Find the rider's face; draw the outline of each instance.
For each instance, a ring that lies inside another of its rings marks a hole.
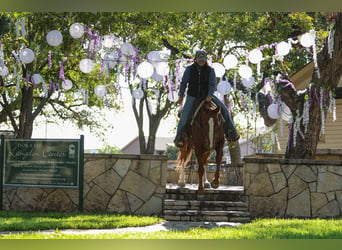
[[[206,62],[207,61],[197,61],[197,64],[200,66],[204,66]]]

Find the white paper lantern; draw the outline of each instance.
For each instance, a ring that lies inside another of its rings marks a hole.
[[[216,63],[212,63],[211,67],[214,69],[216,77],[220,78],[221,77],[225,74],[225,68],[222,64],[215,62]]]
[[[63,82],[62,80],[62,85],[63,89],[68,90],[72,88],[73,84],[71,80],[67,79],[66,78]]]
[[[176,92],[172,91],[173,92],[169,92],[168,95],[168,99],[172,102],[176,102],[178,100],[178,96]]]
[[[278,119],[280,116],[279,108],[279,104],[271,104],[267,109],[268,116],[272,119]]]
[[[234,55],[230,54],[226,56],[225,57],[223,61],[223,65],[224,65],[226,69],[231,69],[236,67],[238,63],[238,59]]]
[[[158,81],[162,81],[164,78],[164,77],[158,74],[154,71],[153,75],[152,76],[153,79],[158,82]]]
[[[217,86],[217,90],[220,94],[225,95],[229,94],[231,90],[231,85],[228,81],[224,80],[225,81],[220,81],[218,85]]]
[[[136,99],[140,99],[143,98],[144,94],[143,90],[139,88],[136,88],[138,89],[134,89],[132,92],[132,96]]]
[[[22,63],[27,64],[31,63],[34,59],[35,56],[33,51],[31,49],[27,48],[26,48],[22,50],[21,50],[19,54],[19,57]]]
[[[169,72],[170,69],[168,63],[164,62],[160,62],[156,64],[156,73],[162,76],[166,76]]]
[[[306,33],[304,34],[300,37],[300,41],[301,45],[305,47],[309,47],[315,44],[315,40],[314,36],[310,33]]]
[[[83,36],[84,32],[84,28],[82,24],[78,23],[75,23],[70,26],[69,31],[70,35],[75,39],[81,38]]]
[[[53,46],[57,46],[61,44],[63,40],[63,37],[60,31],[56,30],[53,30],[51,31],[47,34],[46,39],[49,45]]]
[[[121,53],[126,56],[135,56],[136,52],[135,54],[135,50],[132,44],[128,42],[121,44],[120,49]]]
[[[245,65],[241,65],[239,68],[238,72],[241,77],[244,78],[249,79],[252,75],[252,70],[249,66]]]
[[[5,76],[9,74],[9,70],[8,70],[7,66],[3,65],[4,66],[0,66],[0,76]]]
[[[247,88],[249,88],[253,86],[255,82],[255,78],[252,76],[248,78],[242,78],[242,84]]]
[[[107,92],[106,86],[104,85],[98,85],[94,88],[94,92],[98,97],[102,97],[106,96]]]
[[[39,84],[43,82],[43,79],[41,75],[37,73],[38,74],[33,74],[31,77],[32,82],[35,84]]]
[[[113,47],[115,43],[114,36],[112,35],[105,35],[104,37],[103,35],[102,41],[102,45],[107,48],[109,48]]]
[[[253,49],[253,50],[249,52],[249,61],[254,64],[257,64],[261,62],[263,58],[262,52],[258,49]]]
[[[148,62],[143,62],[139,64],[137,68],[137,73],[141,78],[146,79],[150,78],[153,75],[154,69],[152,64]]]
[[[290,52],[291,48],[290,44],[286,42],[283,41],[281,42],[276,45],[277,47],[277,54],[281,56],[285,56],[286,55]]]
[[[109,66],[107,67],[114,68],[117,63],[118,57],[118,53],[114,51],[113,52],[109,52],[105,54],[104,59],[104,63],[105,63]]]
[[[152,63],[156,63],[161,61],[161,59],[162,61],[161,56],[159,51],[152,51],[148,53],[146,57],[147,57],[148,61],[150,61]]]
[[[94,64],[92,60],[87,58],[83,59],[82,59],[79,64],[80,70],[84,73],[89,73],[93,70],[94,66]]]

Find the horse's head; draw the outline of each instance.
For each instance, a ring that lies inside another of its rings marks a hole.
[[[213,102],[212,101],[210,102],[204,102],[201,108],[201,118],[204,120],[209,120],[211,117],[215,119],[216,122],[217,120],[221,110],[221,106],[217,105]]]

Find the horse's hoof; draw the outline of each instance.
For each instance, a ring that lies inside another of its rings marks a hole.
[[[205,182],[204,185],[205,188],[211,188],[211,184],[209,182]]]
[[[212,182],[211,185],[212,188],[216,189],[220,186],[219,185],[217,182],[216,184]]]
[[[178,182],[178,186],[182,188],[186,187],[185,186],[185,183]]]

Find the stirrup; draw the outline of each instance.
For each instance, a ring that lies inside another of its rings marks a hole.
[[[238,134],[234,137],[227,137],[227,140],[229,143],[238,141],[240,139],[240,135]]]

